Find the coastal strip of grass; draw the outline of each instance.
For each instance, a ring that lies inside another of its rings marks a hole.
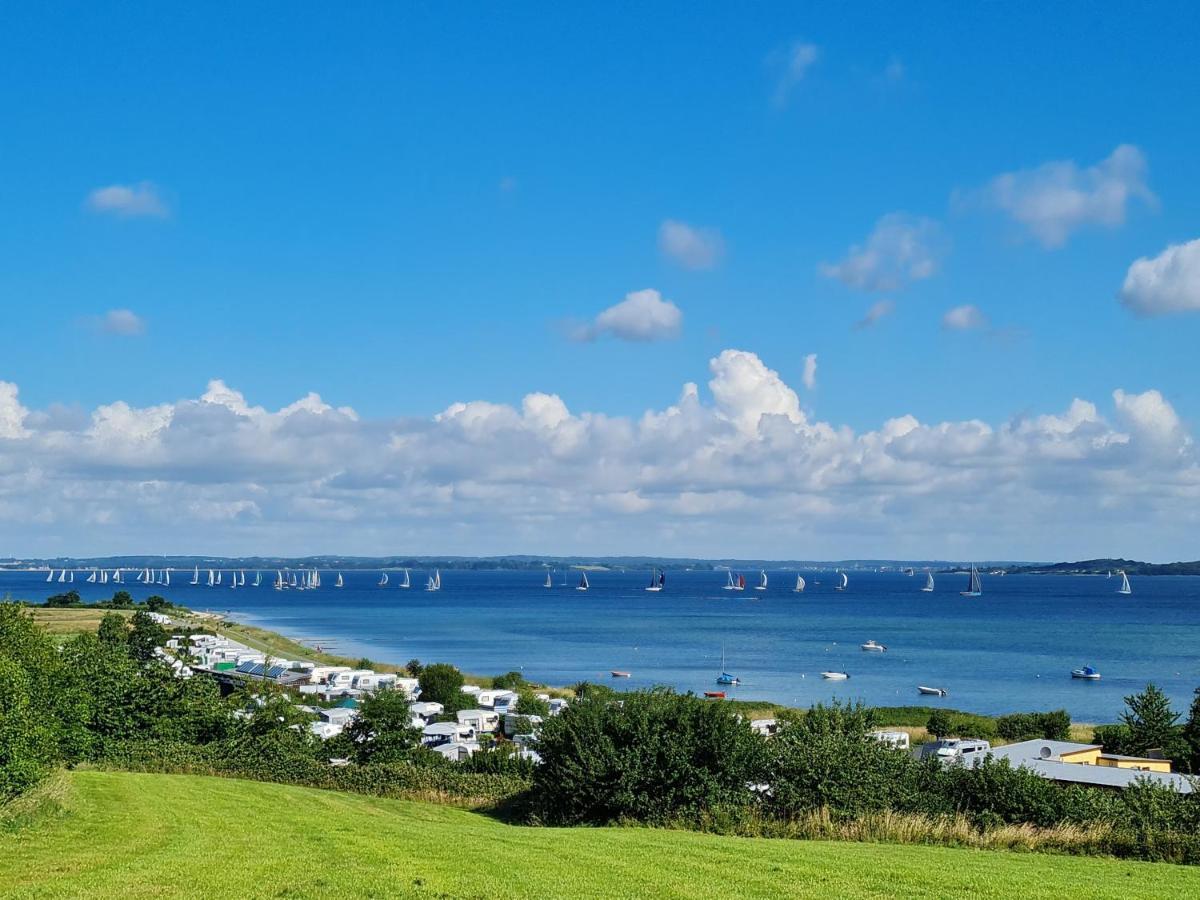
[[[80,770],[67,775],[73,795],[62,816],[39,819],[16,833],[0,834],[0,896],[19,898],[218,898],[295,897],[332,898],[437,896],[463,898],[769,897],[864,898],[912,895],[935,898],[1132,898],[1200,895],[1200,868],[1033,853],[991,852],[940,847],[723,837],[689,832],[638,828],[533,828],[508,825],[486,816],[448,807],[281,785],[194,776],[170,776]]]

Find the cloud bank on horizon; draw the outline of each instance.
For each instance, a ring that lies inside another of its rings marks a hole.
[[[432,418],[365,419],[312,393],[276,411],[257,406],[218,379],[199,397],[138,408],[119,400],[85,412],[65,407],[25,408],[16,385],[0,381],[0,527],[8,547],[19,556],[127,552],[304,553],[316,552],[494,554],[512,552],[831,557],[858,555],[1057,558],[1092,552],[1161,558],[1187,555],[1189,534],[1200,521],[1200,466],[1193,438],[1161,392],[1114,390],[1107,415],[1095,403],[1077,398],[1064,411],[1022,416],[995,425],[978,420],[925,422],[903,412],[860,433],[805,413],[797,392],[752,352],[728,348],[710,360],[706,393],[689,381],[674,404],[632,418],[571,410],[556,393],[529,393],[518,406],[478,400],[453,404]]]

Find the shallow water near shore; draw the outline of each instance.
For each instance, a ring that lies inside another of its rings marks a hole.
[[[187,607],[221,613],[345,655],[402,663],[410,658],[452,662],[467,671],[488,674],[520,669],[532,680],[563,686],[587,678],[627,689],[662,684],[696,692],[715,689],[724,648],[725,668],[742,679],[741,686],[723,688],[729,697],[804,706],[835,697],[883,705],[943,705],[987,714],[1065,707],[1076,721],[1113,722],[1123,707],[1123,697],[1154,681],[1184,714],[1200,682],[1200,578],[1165,576],[1134,579],[1134,595],[1116,596],[1117,578],[1057,576],[985,577],[982,598],[962,598],[966,576],[938,575],[935,593],[922,593],[923,575],[852,572],[846,592],[834,592],[834,573],[804,571],[808,590],[793,594],[795,572],[770,572],[769,590],[724,591],[725,572],[668,572],[665,591],[645,592],[649,572],[589,572],[591,590],[577,592],[578,573],[557,571],[552,589],[543,588],[544,573],[533,571],[443,571],[441,592],[422,591],[427,573],[413,570],[411,590],[400,590],[396,573],[387,587],[378,587],[379,571],[344,571],[345,588],[334,589],[335,573],[323,573],[319,590],[277,592],[269,587],[274,574],[265,572],[261,588],[190,586],[190,572],[173,572],[171,587],[125,583],[138,600],[157,592]],[[37,602],[70,586],[89,601],[111,597],[114,585],[45,583],[45,572],[1,572],[0,591]],[[1097,682],[1072,680],[1069,670],[1085,665],[1095,666],[1104,676]],[[917,684],[946,688],[947,699],[917,695]],[[871,638],[889,647],[886,653],[864,653],[858,646]],[[821,679],[821,670],[846,671],[851,677],[842,683]],[[632,678],[612,679],[613,669],[631,672]]]

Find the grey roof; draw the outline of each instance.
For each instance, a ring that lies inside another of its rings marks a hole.
[[[1061,761],[1061,754],[1093,748],[1097,745],[1061,741],[1033,740],[996,748],[989,752],[996,759],[1007,759],[1013,767],[1024,767],[1046,778],[1057,781],[1118,788],[1128,787],[1141,778],[1176,790],[1182,793],[1192,793],[1194,788],[1191,779],[1179,774],[1149,772],[1140,770],[1065,762]]]

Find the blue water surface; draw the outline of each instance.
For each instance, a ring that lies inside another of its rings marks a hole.
[[[632,688],[664,684],[694,692],[713,690],[722,665],[743,680],[728,696],[803,706],[835,697],[881,705],[940,704],[987,714],[1065,707],[1076,721],[1115,721],[1125,697],[1153,681],[1167,692],[1184,713],[1200,680],[1200,578],[1164,576],[1133,579],[1133,596],[1116,595],[1117,578],[1059,576],[985,576],[982,598],[962,598],[967,576],[938,575],[934,593],[922,593],[923,574],[852,572],[846,592],[834,592],[834,573],[805,571],[807,591],[793,594],[795,572],[770,572],[768,591],[725,592],[725,572],[669,572],[663,593],[645,592],[649,572],[594,572],[589,592],[577,591],[578,573],[557,571],[549,590],[540,571],[443,571],[441,592],[422,591],[427,573],[413,570],[411,590],[401,590],[394,572],[387,587],[378,587],[379,572],[345,571],[345,588],[334,589],[335,573],[323,572],[321,588],[302,592],[271,590],[274,573],[264,572],[261,588],[190,586],[190,573],[173,573],[171,587],[124,584],[139,600],[156,592],[193,609],[214,611],[349,655],[389,661],[449,661],[474,674],[495,674],[518,668],[535,681],[563,685],[586,679]],[[45,572],[1,572],[0,589],[17,598],[39,600],[67,585],[45,584]],[[72,586],[88,601],[110,597],[114,586],[85,584],[78,574]],[[1071,680],[1069,671],[1084,665],[1094,665],[1104,676],[1098,683]],[[917,695],[917,684],[946,688],[946,699]],[[864,653],[858,646],[870,638],[888,646],[887,653]],[[822,670],[844,670],[852,677],[844,682],[824,681]],[[612,680],[613,669],[632,672],[630,679]]]

